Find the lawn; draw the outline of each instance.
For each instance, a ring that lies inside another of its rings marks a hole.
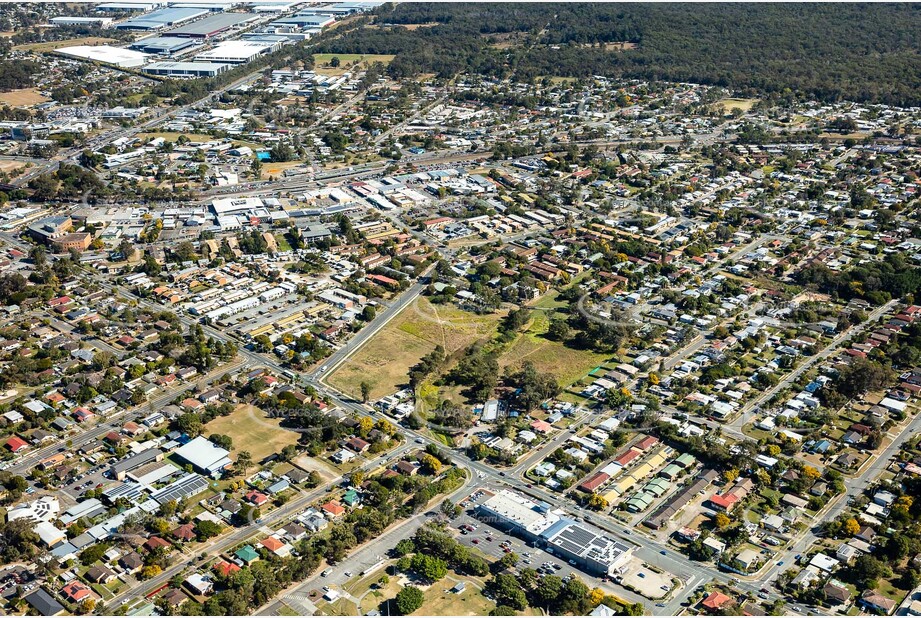
[[[279,615],[284,616],[301,616],[296,610],[292,609],[283,602],[279,609]]]
[[[280,427],[281,419],[266,418],[265,414],[257,407],[242,403],[229,416],[215,418],[205,426],[203,433],[206,436],[216,433],[230,436],[233,442],[232,452],[236,454],[245,450],[250,452],[254,461],[259,461],[269,455],[280,452],[285,446],[297,444],[299,434]]]
[[[363,69],[377,62],[387,65],[393,60],[394,55],[372,54],[314,54],[314,69],[316,73],[321,75],[336,76],[341,75],[348,71]],[[331,67],[330,63],[333,57],[338,57],[340,62],[339,67]]]
[[[455,616],[470,615],[485,616],[496,607],[494,603],[483,597],[478,588],[467,578],[455,575],[452,570],[449,576],[424,589],[425,602],[419,609],[411,614],[415,616]],[[375,585],[364,596],[361,602],[362,615],[379,608],[384,615],[393,615],[386,613],[386,602],[393,599],[402,587],[398,582],[399,577],[390,577],[389,583],[378,589]],[[466,591],[458,594],[449,591],[460,581],[467,581]]]
[[[375,399],[394,392],[407,383],[408,370],[438,345],[442,345],[449,356],[480,340],[490,339],[495,334],[497,325],[504,313],[479,315],[464,311],[453,305],[432,305],[425,297],[421,297],[395,317],[373,337],[354,355],[336,369],[328,379],[329,384],[341,391],[353,396],[360,396],[360,383],[366,380],[371,386],[371,398]]]
[[[335,616],[354,616],[359,615],[356,610],[356,604],[345,598],[338,598],[334,603],[322,602],[317,603],[318,612],[322,615]]]

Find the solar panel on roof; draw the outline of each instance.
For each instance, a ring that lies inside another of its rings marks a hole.
[[[163,504],[172,500],[178,501],[204,491],[208,486],[207,480],[203,477],[195,473],[190,473],[171,484],[153,493],[151,497],[159,503]]]

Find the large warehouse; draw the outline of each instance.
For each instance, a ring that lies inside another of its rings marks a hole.
[[[518,493],[503,489],[477,507],[481,515],[486,515],[490,524],[510,531],[544,548],[549,552],[575,562],[586,571],[594,574],[611,575],[623,568],[631,556],[633,548],[618,540],[610,537],[596,527],[570,519],[560,510],[552,511],[547,503],[537,503]]]
[[[335,22],[334,18],[327,15],[320,15],[310,13],[306,14],[300,14],[279,19],[272,22],[271,25],[276,27],[285,26],[292,26],[305,29],[314,28],[319,29],[329,25]]]
[[[185,77],[189,78],[198,77],[213,77],[229,69],[231,65],[205,62],[155,62],[144,67],[143,71],[152,75],[157,75],[171,77]]]
[[[189,8],[168,8],[155,11],[130,19],[115,26],[116,29],[129,30],[156,30],[180,24],[203,16],[209,14],[209,11],[205,9]]]
[[[168,36],[196,38],[203,39],[212,37],[252,21],[259,16],[253,13],[217,13],[191,23],[182,25],[168,30],[164,34]]]
[[[238,40],[221,42],[212,49],[195,55],[195,60],[201,62],[211,62],[235,64],[241,64],[249,62],[272,49],[273,45],[252,41],[239,41]]]
[[[144,53],[169,56],[185,50],[198,44],[196,40],[188,38],[170,37],[165,36],[161,37],[149,37],[135,42],[130,45],[130,48]]]
[[[111,27],[115,19],[108,17],[96,17],[74,16],[61,16],[51,18],[50,23],[55,26],[93,26],[103,28]]]
[[[76,46],[59,48],[55,51],[59,54],[79,59],[100,62],[125,68],[134,68],[142,66],[147,60],[147,55],[136,51],[105,45],[95,46]]]
[[[184,461],[192,465],[195,469],[204,474],[211,475],[219,473],[232,464],[228,451],[215,445],[200,435],[175,451],[175,455]]]

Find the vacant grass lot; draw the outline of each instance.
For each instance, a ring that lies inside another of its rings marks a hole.
[[[727,98],[719,101],[716,104],[723,107],[724,112],[729,112],[734,109],[738,109],[744,112],[748,112],[758,100],[756,99]]]
[[[407,382],[408,370],[437,345],[442,345],[448,355],[458,352],[477,341],[489,339],[495,334],[497,324],[505,312],[486,315],[478,315],[464,311],[452,305],[432,305],[425,297],[420,297],[391,321],[351,358],[340,366],[327,380],[330,384],[341,391],[353,396],[360,396],[360,383],[365,380],[372,386],[371,398],[375,399],[396,391]]]
[[[281,420],[266,418],[262,410],[252,405],[241,404],[229,416],[216,418],[205,426],[203,435],[207,436],[216,433],[230,436],[233,442],[232,454],[237,454],[241,451],[249,451],[254,461],[258,461],[271,454],[280,452],[285,446],[295,444],[300,434],[279,427]]]
[[[30,106],[35,105],[49,101],[48,98],[40,94],[37,88],[30,88],[26,89],[21,89],[0,93],[0,103],[14,107],[21,106]]]
[[[116,41],[116,39],[101,37],[85,37],[58,41],[45,42],[19,45],[12,48],[13,50],[20,51],[27,51],[42,52],[51,51],[63,47],[87,45],[92,46],[111,43]]]
[[[427,587],[423,587],[425,600],[422,606],[410,615],[417,616],[485,616],[496,607],[494,603],[483,597],[478,588],[472,584],[470,578],[460,576],[451,571],[447,577]],[[391,614],[386,614],[388,600],[392,601],[403,586],[398,582],[399,577],[391,577],[389,582],[382,587],[372,586],[368,592],[363,593],[360,609],[363,615],[372,610],[381,610],[382,615],[393,615],[393,605],[391,601]],[[460,581],[467,581],[466,589],[458,594],[449,591]]]
[[[354,71],[371,65],[378,62],[387,65],[393,60],[394,55],[357,54],[314,54],[314,69],[317,74],[332,76],[338,76],[348,71]],[[340,62],[339,67],[331,67],[330,63],[333,57],[338,57]]]
[[[559,342],[545,338],[551,317],[550,312],[534,310],[529,327],[500,356],[499,363],[502,368],[509,367],[514,369],[526,361],[532,362],[539,371],[553,374],[564,389],[584,377],[588,372],[609,360],[611,355],[599,353],[589,350],[580,350],[571,348]],[[548,299],[548,304],[554,302]]]

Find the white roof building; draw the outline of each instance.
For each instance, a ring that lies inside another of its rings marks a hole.
[[[228,456],[230,452],[219,447],[200,435],[175,451],[176,455],[199,470],[209,475],[223,470],[232,463]]]
[[[7,521],[13,521],[19,519],[27,519],[34,522],[49,521],[55,519],[60,511],[60,504],[58,498],[51,496],[43,496],[29,503],[21,504],[11,509],[7,513]]]
[[[255,41],[235,40],[221,42],[212,49],[201,53],[195,56],[194,60],[201,62],[208,62],[238,64],[248,63],[260,55],[271,49],[272,45]]]
[[[84,45],[58,48],[56,52],[69,57],[100,62],[125,68],[135,68],[143,66],[147,61],[149,55],[128,49],[104,45],[90,46]]]

